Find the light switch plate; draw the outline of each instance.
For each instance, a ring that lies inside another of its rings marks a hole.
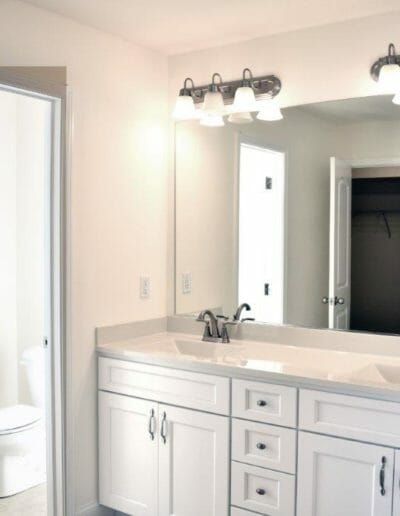
[[[187,273],[182,273],[182,293],[184,294],[188,294],[192,292],[192,276],[190,272],[185,272]]]

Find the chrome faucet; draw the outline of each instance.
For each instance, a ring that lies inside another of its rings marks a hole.
[[[235,315],[234,313],[233,320],[236,321],[240,321],[241,319],[241,315],[243,311],[243,310],[250,311],[251,309],[250,305],[247,303],[242,303],[237,309]],[[251,318],[247,318],[246,320],[251,320]]]
[[[221,336],[218,324],[218,320],[211,310],[203,310],[199,315],[196,320],[200,322],[204,322],[205,324],[202,341],[206,341],[217,342],[221,337]],[[208,319],[207,321],[206,316]]]

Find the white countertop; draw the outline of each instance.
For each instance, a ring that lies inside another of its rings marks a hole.
[[[313,348],[247,340],[233,340],[228,344],[216,344],[202,341],[198,335],[165,332],[98,345],[97,349],[99,354],[113,358],[149,363],[189,370],[241,377],[278,383],[295,384],[305,387],[323,389],[400,401],[400,357],[392,356]]]

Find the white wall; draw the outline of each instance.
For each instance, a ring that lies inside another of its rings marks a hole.
[[[94,332],[96,326],[163,316],[166,310],[166,273],[167,185],[165,151],[167,112],[167,60],[156,53],[136,46],[117,38],[14,0],[2,0],[0,7],[0,66],[67,66],[68,82],[72,96],[73,133],[71,164],[71,211],[70,215],[71,237],[71,337],[74,450],[68,450],[69,458],[74,462],[73,481],[75,488],[74,515],[97,502],[97,479],[96,364]],[[138,293],[140,272],[152,277],[152,299],[140,301]]]
[[[0,224],[0,323],[0,407],[16,404],[18,399],[17,348],[16,280],[16,178],[15,174],[16,164],[16,101],[13,96],[0,92]]]

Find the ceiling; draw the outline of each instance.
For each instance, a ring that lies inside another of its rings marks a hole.
[[[336,124],[349,124],[372,121],[394,121],[398,122],[400,118],[400,106],[396,105],[391,102],[393,95],[382,95],[380,96],[375,96],[342,100],[338,100],[311,104],[289,109],[297,109]]]
[[[77,21],[114,34],[135,43],[169,55],[183,53],[251,39],[276,33],[284,32],[394,11],[400,9],[399,0],[200,0],[24,0],[29,3],[71,18]]]

